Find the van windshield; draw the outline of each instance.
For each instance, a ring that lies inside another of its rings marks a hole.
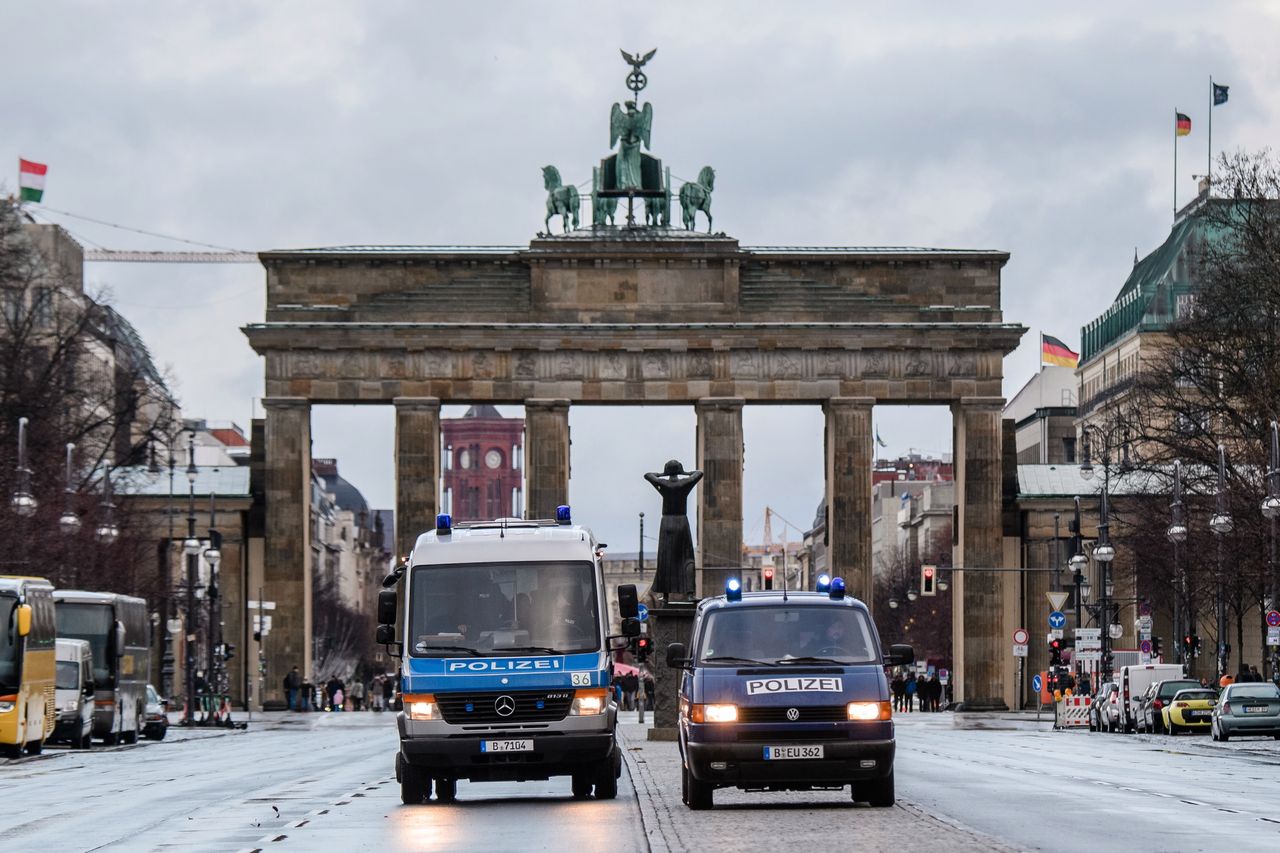
[[[114,623],[111,605],[81,603],[59,602],[56,606],[57,637],[86,640],[89,644],[92,652],[94,681],[99,686],[114,684],[113,674],[109,666],[108,641]]]
[[[11,693],[17,691],[19,684],[19,666],[16,610],[18,603],[16,597],[9,595],[0,595],[0,693]]]
[[[58,661],[56,665],[56,689],[63,689],[76,690],[80,687],[79,683],[80,663],[76,661]]]
[[[557,654],[596,651],[601,646],[594,564],[585,562],[490,563],[415,567],[412,572],[410,631],[411,655],[443,657],[514,654]]]
[[[879,658],[870,623],[864,613],[848,606],[733,606],[711,611],[705,618],[698,648],[698,663],[740,665],[745,661],[786,664],[789,659],[819,657],[850,664],[879,663]]]

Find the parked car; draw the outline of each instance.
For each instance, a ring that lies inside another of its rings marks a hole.
[[[1218,697],[1214,690],[1201,688],[1179,690],[1161,710],[1165,730],[1171,735],[1175,735],[1182,731],[1208,731],[1211,726],[1213,708]]]
[[[1138,724],[1139,730],[1155,734],[1166,734],[1162,710],[1180,690],[1201,689],[1200,683],[1194,679],[1176,678],[1153,682],[1143,695],[1139,708]]]
[[[1104,682],[1091,699],[1090,710],[1090,731],[1102,731],[1115,732],[1120,724],[1120,694],[1118,682]]]
[[[1213,711],[1211,727],[1212,738],[1216,741],[1228,741],[1232,736],[1251,735],[1269,735],[1280,741],[1280,689],[1272,683],[1233,683],[1224,688]]]
[[[88,749],[91,745],[95,691],[92,654],[88,641],[58,638],[55,647],[56,662],[55,699],[57,716],[51,741],[69,743],[73,748]]]
[[[144,720],[143,737],[154,740],[162,740],[166,736],[169,723],[167,715],[167,699],[161,698],[153,685],[146,684],[146,702],[144,712]]]

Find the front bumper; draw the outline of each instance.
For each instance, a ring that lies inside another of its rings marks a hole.
[[[848,784],[852,782],[883,778],[892,772],[896,747],[891,724],[879,724],[869,738],[850,739],[845,732],[827,739],[789,737],[789,730],[779,727],[775,737],[761,738],[762,726],[751,726],[752,740],[697,740],[686,738],[683,744],[685,757],[692,775],[698,780],[725,786],[752,787],[801,787]],[[820,759],[769,760],[764,759],[765,746],[823,746],[824,757]],[[687,729],[696,730],[703,726],[689,725]]]
[[[611,732],[584,734],[545,732],[493,732],[481,735],[468,734],[443,737],[414,737],[400,739],[400,751],[406,764],[424,771],[427,775],[476,781],[520,781],[543,780],[556,776],[596,771],[615,751],[615,739]],[[519,738],[533,740],[533,750],[525,752],[481,753],[481,740]]]

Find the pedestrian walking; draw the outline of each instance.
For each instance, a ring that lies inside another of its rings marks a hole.
[[[905,710],[910,713],[913,709],[913,701],[918,688],[917,678],[915,673],[910,673],[907,678],[905,684]]]
[[[357,674],[353,679],[350,691],[351,698],[354,711],[358,712],[364,710],[363,703],[365,696],[365,687],[363,682]]]
[[[288,710],[293,711],[298,710],[298,694],[302,684],[302,680],[297,666],[293,666],[290,671],[285,677],[283,686],[285,691]]]
[[[304,677],[302,683],[300,694],[300,705],[299,710],[303,712],[309,712],[313,709],[315,700],[315,685],[310,677]]]
[[[622,687],[625,710],[634,710],[636,706],[637,693],[640,686],[638,675],[634,672],[624,673],[620,680]]]
[[[893,711],[898,712],[903,710],[905,687],[905,680],[900,669],[895,673],[890,685],[893,699]]]
[[[651,708],[654,699],[655,685],[653,674],[647,668],[640,670],[639,683],[637,694],[638,723],[645,723],[646,708]]]
[[[391,675],[385,675],[383,683],[383,700],[385,709],[389,711],[394,709],[395,683],[395,678]]]

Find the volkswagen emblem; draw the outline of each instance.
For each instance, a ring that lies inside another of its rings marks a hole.
[[[515,712],[516,708],[515,700],[510,695],[502,695],[497,697],[494,703],[495,712],[502,717],[509,717]]]
[[[800,715],[799,710],[793,707],[787,709],[786,714],[787,720],[792,722],[797,721]]]

